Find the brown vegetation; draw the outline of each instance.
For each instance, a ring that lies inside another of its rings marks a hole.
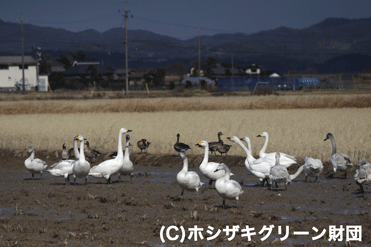
[[[37,150],[61,151],[62,144],[66,142],[67,148],[71,148],[74,136],[80,134],[88,139],[92,148],[102,151],[116,151],[118,130],[123,127],[134,130],[130,134],[133,145],[143,137],[152,143],[148,151],[153,154],[176,154],[172,146],[176,141],[176,134],[181,133],[181,141],[191,146],[190,155],[203,154],[203,150],[194,146],[202,140],[211,141],[217,140],[217,134],[220,130],[224,134],[222,138],[225,142],[232,145],[228,155],[244,155],[243,150],[235,144],[227,141],[226,137],[235,135],[239,137],[247,136],[251,138],[253,154],[257,155],[264,143],[264,138],[255,137],[263,131],[269,132],[270,136],[267,152],[280,151],[304,159],[306,155],[328,161],[331,150],[331,143],[323,141],[328,132],[332,132],[337,142],[338,151],[347,154],[358,163],[361,158],[369,158],[369,145],[371,141],[369,127],[371,115],[371,108],[345,108],[341,109],[295,109],[273,110],[239,110],[217,111],[174,111],[139,113],[96,113],[0,115],[2,126],[0,130],[0,148],[19,149],[25,150],[31,145]],[[140,152],[135,144],[132,152]]]
[[[202,98],[198,97],[180,98],[131,99],[111,100],[70,101],[28,101],[16,102],[18,101],[2,102],[0,105],[0,115],[32,114],[59,114],[82,113],[109,113],[128,112],[132,113],[137,112],[159,112],[174,111],[235,110],[262,109],[314,109],[337,108],[362,108],[371,107],[371,96],[367,95],[349,96],[340,95],[328,96],[270,96],[248,97],[234,96],[236,97],[208,97]]]

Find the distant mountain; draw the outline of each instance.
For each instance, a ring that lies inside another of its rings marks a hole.
[[[231,56],[242,63],[248,63],[254,61],[284,61],[291,61],[290,64],[319,64],[334,58],[351,54],[366,55],[371,55],[371,18],[360,19],[329,18],[319,23],[303,29],[295,29],[284,27],[259,32],[247,35],[243,33],[225,34],[220,34],[209,36],[205,35],[201,36],[201,54],[203,58],[211,56],[219,60],[230,60]],[[71,32],[66,30],[47,27],[41,27],[24,23],[25,53],[32,53],[32,46],[40,46],[44,50],[66,52],[82,50],[88,53],[124,53],[125,36],[123,28],[114,28],[102,33],[91,29],[80,32]],[[166,57],[170,59],[184,59],[193,60],[198,58],[198,37],[186,40],[182,40],[144,30],[128,30],[129,52],[129,57]],[[20,54],[21,48],[21,39],[20,24],[0,21],[0,52],[8,54]]]

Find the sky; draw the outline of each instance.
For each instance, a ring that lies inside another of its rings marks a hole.
[[[371,0],[186,0],[163,0],[159,1],[151,0],[122,1],[116,0],[31,0],[0,0],[0,19],[9,22],[19,22],[22,16],[24,23],[42,26],[66,29],[73,32],[77,32],[92,29],[102,32],[118,27],[124,27],[124,20],[123,13],[118,10],[124,10],[126,6],[132,16],[128,20],[128,30],[135,30],[141,29],[183,40],[193,38],[199,35],[212,35],[220,33],[235,33],[239,32],[249,34],[261,31],[274,29],[283,26],[296,29],[302,29],[318,23],[330,17],[352,19],[371,18]]]

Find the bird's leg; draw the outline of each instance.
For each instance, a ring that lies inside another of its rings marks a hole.
[[[211,186],[213,181],[214,180],[209,180],[209,186]]]
[[[32,173],[32,178],[34,181],[34,173]]]
[[[305,176],[305,181],[303,182],[307,182],[307,176]]]
[[[181,192],[181,202],[183,199],[184,189],[182,189]]]
[[[347,171],[345,171],[344,175],[344,179],[348,178],[347,177]]]
[[[223,209],[225,209],[225,199],[223,199]]]
[[[285,190],[287,190],[287,183],[285,183]]]
[[[270,185],[269,183],[270,191],[272,191],[273,181]]]
[[[110,184],[111,178],[110,176],[107,180],[107,184]]]
[[[87,185],[87,177],[85,177],[85,185]]]
[[[276,181],[275,184],[276,188],[278,188],[278,185]]]
[[[263,187],[265,182],[265,180],[264,178],[261,182],[261,187]]]
[[[318,178],[318,176],[315,177],[315,182],[317,182]]]
[[[121,183],[121,179],[120,172],[118,176],[119,183]]]
[[[132,179],[133,175],[132,172],[130,175],[131,183],[132,185],[133,183]]]
[[[360,186],[360,193],[363,194],[364,194],[364,192],[363,185],[357,181],[356,180],[356,184]]]

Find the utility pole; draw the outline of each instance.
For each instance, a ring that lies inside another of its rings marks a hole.
[[[24,66],[25,68],[24,63],[24,40],[23,23],[23,17],[21,13],[21,44],[22,48],[21,46],[22,58],[22,91],[24,95],[25,93],[25,81]]]
[[[200,35],[198,31],[198,55],[199,55],[198,60],[199,69],[198,67],[199,74],[198,72],[200,78],[201,74],[201,56],[200,41]]]
[[[127,96],[129,91],[128,84],[128,43],[127,26],[127,20],[129,16],[129,12],[131,12],[131,10],[127,10],[126,1],[125,4],[125,10],[120,9],[119,12],[120,12],[124,11],[124,15],[123,15],[125,19],[125,55],[126,73],[126,89],[125,93]],[[130,17],[133,17],[131,14]]]

